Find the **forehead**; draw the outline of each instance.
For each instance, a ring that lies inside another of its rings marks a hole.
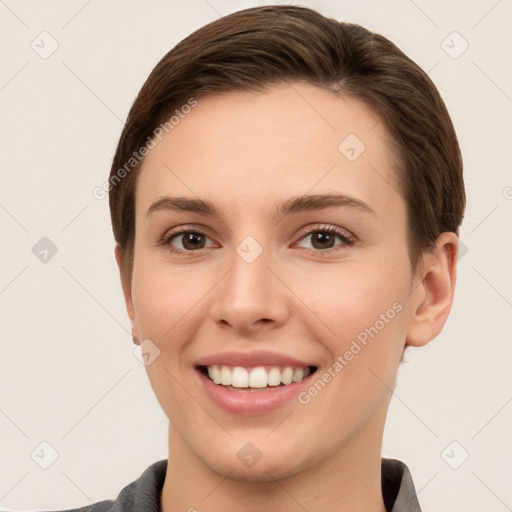
[[[358,99],[344,97],[308,84],[294,83],[275,86],[265,92],[230,92],[199,97],[194,108],[184,110],[161,140],[155,139],[156,145],[145,158],[137,183],[136,210],[143,213],[156,198],[165,195],[195,196],[204,197],[222,205],[250,206],[262,210],[270,199],[309,193],[342,192],[384,209],[399,199],[389,140],[385,127],[374,110]]]

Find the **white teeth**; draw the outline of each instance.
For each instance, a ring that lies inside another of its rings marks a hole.
[[[219,384],[221,383],[221,372],[217,365],[213,365],[213,366],[208,367],[208,373],[209,377],[213,380],[214,383]]]
[[[231,377],[231,383],[233,387],[249,387],[249,376],[248,372],[245,368],[237,366],[233,369]]]
[[[303,378],[304,370],[301,368],[297,368],[299,369],[296,369],[293,375],[293,382],[298,382],[302,380]]]
[[[221,384],[225,386],[231,385],[232,381],[232,376],[231,371],[228,367],[222,366],[221,369],[220,374],[221,380]]]
[[[254,388],[263,388],[267,386],[268,378],[267,373],[263,367],[257,367],[252,369],[249,376],[249,387]]]
[[[294,373],[291,367],[287,367],[282,373],[281,380],[283,384],[288,385],[292,383],[293,379],[293,375]]]
[[[232,367],[221,365],[212,365],[207,367],[207,371],[210,378],[215,384],[220,384],[226,386],[232,386],[238,388],[264,388],[269,386],[274,387],[281,384],[286,385],[301,381],[309,375],[310,371],[309,367],[296,368],[286,367],[281,371],[279,367],[271,367],[268,372],[263,366],[252,368],[250,371],[245,368],[240,366]]]
[[[277,368],[271,368],[267,376],[267,382],[269,386],[277,386],[281,384],[281,373],[279,369]]]

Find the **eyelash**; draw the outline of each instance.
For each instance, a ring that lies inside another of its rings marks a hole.
[[[305,248],[303,249],[306,254],[323,255],[342,250],[344,247],[353,245],[356,240],[345,231],[334,226],[324,225],[318,225],[302,234],[298,240],[299,241],[306,237],[316,233],[326,233],[338,236],[343,243],[339,246],[323,250],[319,249],[311,249]],[[206,234],[198,230],[184,226],[166,234],[159,244],[163,246],[169,246],[174,239],[185,234],[195,234],[209,238]],[[195,256],[200,250],[185,251],[172,248],[170,252],[181,254],[188,256]]]

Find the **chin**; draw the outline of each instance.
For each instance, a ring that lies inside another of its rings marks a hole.
[[[300,472],[301,469],[296,460],[286,462],[273,457],[274,460],[268,460],[264,461],[263,457],[251,467],[244,466],[237,458],[234,462],[230,454],[224,464],[220,464],[217,462],[209,465],[209,461],[203,461],[212,471],[231,480],[243,482],[266,483],[292,476]]]
[[[222,449],[206,454],[197,453],[199,460],[212,471],[231,480],[243,482],[270,482],[295,475],[309,466],[306,453],[302,453],[302,459],[298,460],[297,447],[301,445],[294,443],[295,449],[278,449],[278,447],[267,444],[261,451],[253,444],[249,442],[239,443],[234,440],[225,443]],[[235,445],[243,448],[232,450]]]

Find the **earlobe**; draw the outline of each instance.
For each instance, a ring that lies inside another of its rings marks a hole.
[[[122,288],[126,307],[131,323],[132,336],[134,343],[140,342],[140,337],[136,323],[135,314],[131,290],[131,279],[127,272],[124,258],[126,257],[125,252],[122,248],[119,243],[116,243],[115,252],[115,257],[119,269]]]
[[[420,263],[413,296],[411,315],[406,341],[408,345],[419,347],[424,345],[439,335],[446,322],[452,305],[456,281],[458,245],[458,239],[456,233],[444,232],[437,239],[433,250],[424,254],[422,263]]]

